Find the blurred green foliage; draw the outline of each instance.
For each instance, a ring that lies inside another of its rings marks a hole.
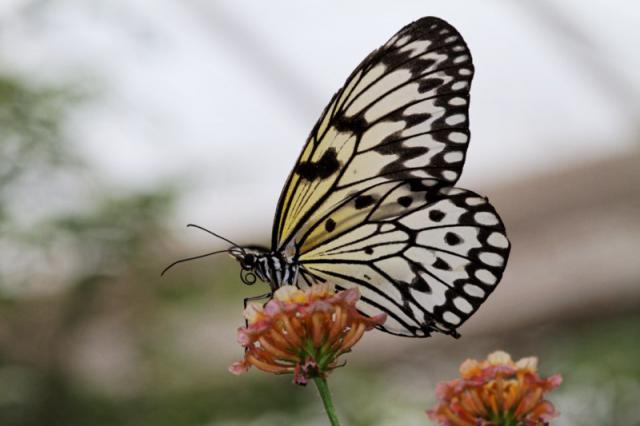
[[[29,171],[41,172],[52,167],[58,167],[70,164],[73,158],[63,141],[61,128],[65,115],[67,105],[79,97],[67,88],[34,88],[17,78],[0,74],[0,135],[1,139],[0,156],[3,160],[0,164],[0,190],[7,190],[10,184]]]

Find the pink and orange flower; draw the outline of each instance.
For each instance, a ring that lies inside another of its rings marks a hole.
[[[509,354],[498,350],[488,356],[487,360],[480,361],[468,359],[460,367],[461,378],[439,384],[436,391],[439,402],[436,407],[427,412],[430,418],[446,426],[523,426],[546,425],[557,413],[553,405],[544,398],[545,394],[559,386],[563,380],[558,373],[546,378],[541,378],[537,372],[537,357],[524,358],[514,363]]]
[[[309,378],[325,377],[327,373],[339,366],[338,357],[347,352],[360,340],[364,332],[384,323],[387,315],[383,314],[368,318],[357,311],[356,304],[360,297],[359,291],[355,288],[337,292],[331,284],[317,284],[305,290],[292,286],[283,286],[274,293],[273,299],[265,304],[250,304],[244,313],[249,325],[238,329],[238,342],[246,349],[244,358],[231,366],[230,371],[235,374],[245,373],[252,365],[263,371],[278,374],[294,373],[294,383],[305,385]]]

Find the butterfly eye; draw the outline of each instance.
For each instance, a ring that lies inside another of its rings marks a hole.
[[[242,265],[244,269],[253,269],[255,262],[255,256],[252,254],[247,254],[244,258],[242,262]]]

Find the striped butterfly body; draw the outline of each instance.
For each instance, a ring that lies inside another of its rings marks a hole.
[[[454,186],[461,173],[470,136],[468,123],[469,91],[474,70],[470,53],[461,35],[449,24],[439,18],[427,17],[406,26],[359,65],[332,99],[312,131],[282,192],[275,216],[271,248],[233,246],[229,251],[242,265],[244,283],[253,283],[257,278],[270,284],[271,291],[265,297],[282,285],[291,284],[303,287],[319,282],[331,281],[340,289],[359,287],[362,297],[358,308],[368,316],[385,311],[388,320],[380,329],[396,335],[424,337],[435,331],[457,336],[456,329],[476,311],[497,285],[505,268],[510,248],[501,219],[486,198],[471,191]]]

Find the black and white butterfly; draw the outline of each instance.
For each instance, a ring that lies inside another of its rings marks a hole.
[[[270,248],[234,246],[228,250],[241,264],[243,283],[252,284],[258,278],[271,286],[265,298],[282,285],[308,286],[314,283],[330,281],[339,289],[358,287],[362,296],[358,308],[367,315],[385,312],[388,319],[380,329],[396,335],[424,337],[435,331],[457,336],[456,329],[475,312],[500,281],[507,262],[510,246],[503,223],[487,198],[465,189],[453,187],[461,173],[470,136],[468,118],[470,85],[474,72],[471,55],[465,41],[455,28],[439,18],[425,17],[404,27],[385,44],[365,58],[334,96],[313,129],[283,190],[276,211]]]

